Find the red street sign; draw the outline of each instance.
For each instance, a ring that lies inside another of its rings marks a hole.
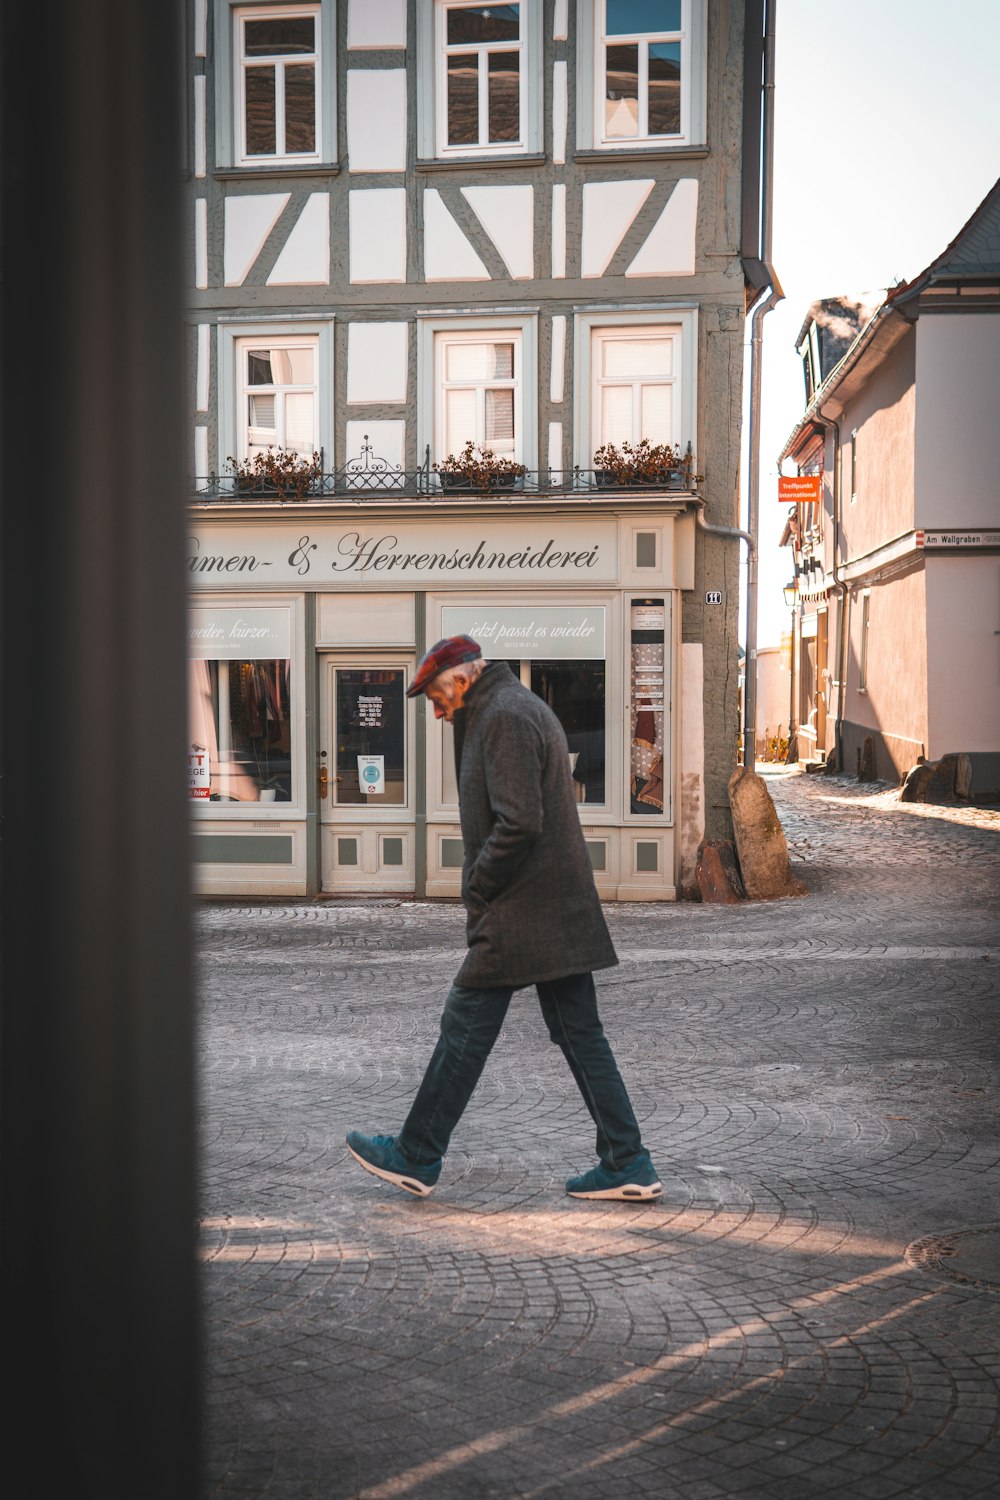
[[[801,503],[818,502],[821,497],[822,475],[813,476],[778,476],[778,498],[780,503]]]

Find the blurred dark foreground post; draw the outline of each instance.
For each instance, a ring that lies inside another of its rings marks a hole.
[[[181,181],[186,155],[181,76],[183,6],[122,0],[53,0],[44,9],[5,3],[2,12],[2,619],[2,1332],[5,1372],[5,1474],[16,1490],[83,1500],[191,1500],[199,1493],[199,1365],[195,1236],[195,1152],[184,674],[184,480]]]

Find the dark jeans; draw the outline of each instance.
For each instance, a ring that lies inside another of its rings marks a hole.
[[[505,1019],[513,992],[510,987],[470,988],[454,984],[447,998],[441,1022],[440,1036],[397,1142],[409,1160],[422,1165],[435,1162],[445,1155],[453,1131],[469,1101]],[[630,1099],[600,1021],[592,974],[583,973],[535,985],[551,1040],[560,1046],[596,1127],[597,1152],[602,1163],[615,1171],[631,1165],[644,1148]]]

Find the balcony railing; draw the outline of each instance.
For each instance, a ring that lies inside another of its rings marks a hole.
[[[397,499],[416,501],[476,496],[501,498],[522,494],[604,494],[620,491],[654,493],[690,491],[693,481],[693,461],[686,455],[684,464],[650,477],[614,478],[606,470],[581,468],[528,470],[522,475],[496,477],[489,482],[471,483],[462,475],[442,474],[433,468],[428,447],[423,465],[414,470],[405,470],[364,450],[360,458],[351,460],[340,469],[317,472],[302,489],[292,481],[238,478],[229,472],[194,478],[191,499],[196,503],[244,504],[259,503],[303,503],[342,500],[362,504],[367,500]]]

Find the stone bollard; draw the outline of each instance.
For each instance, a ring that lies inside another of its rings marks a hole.
[[[876,780],[876,757],[874,740],[872,736],[868,735],[864,737],[863,748],[858,750],[858,758],[857,781],[864,783],[869,783]]]
[[[741,768],[730,777],[729,786],[736,850],[745,891],[748,899],[767,899],[806,894],[807,886],[792,875],[785,836],[766,785],[761,777],[747,768]]]

